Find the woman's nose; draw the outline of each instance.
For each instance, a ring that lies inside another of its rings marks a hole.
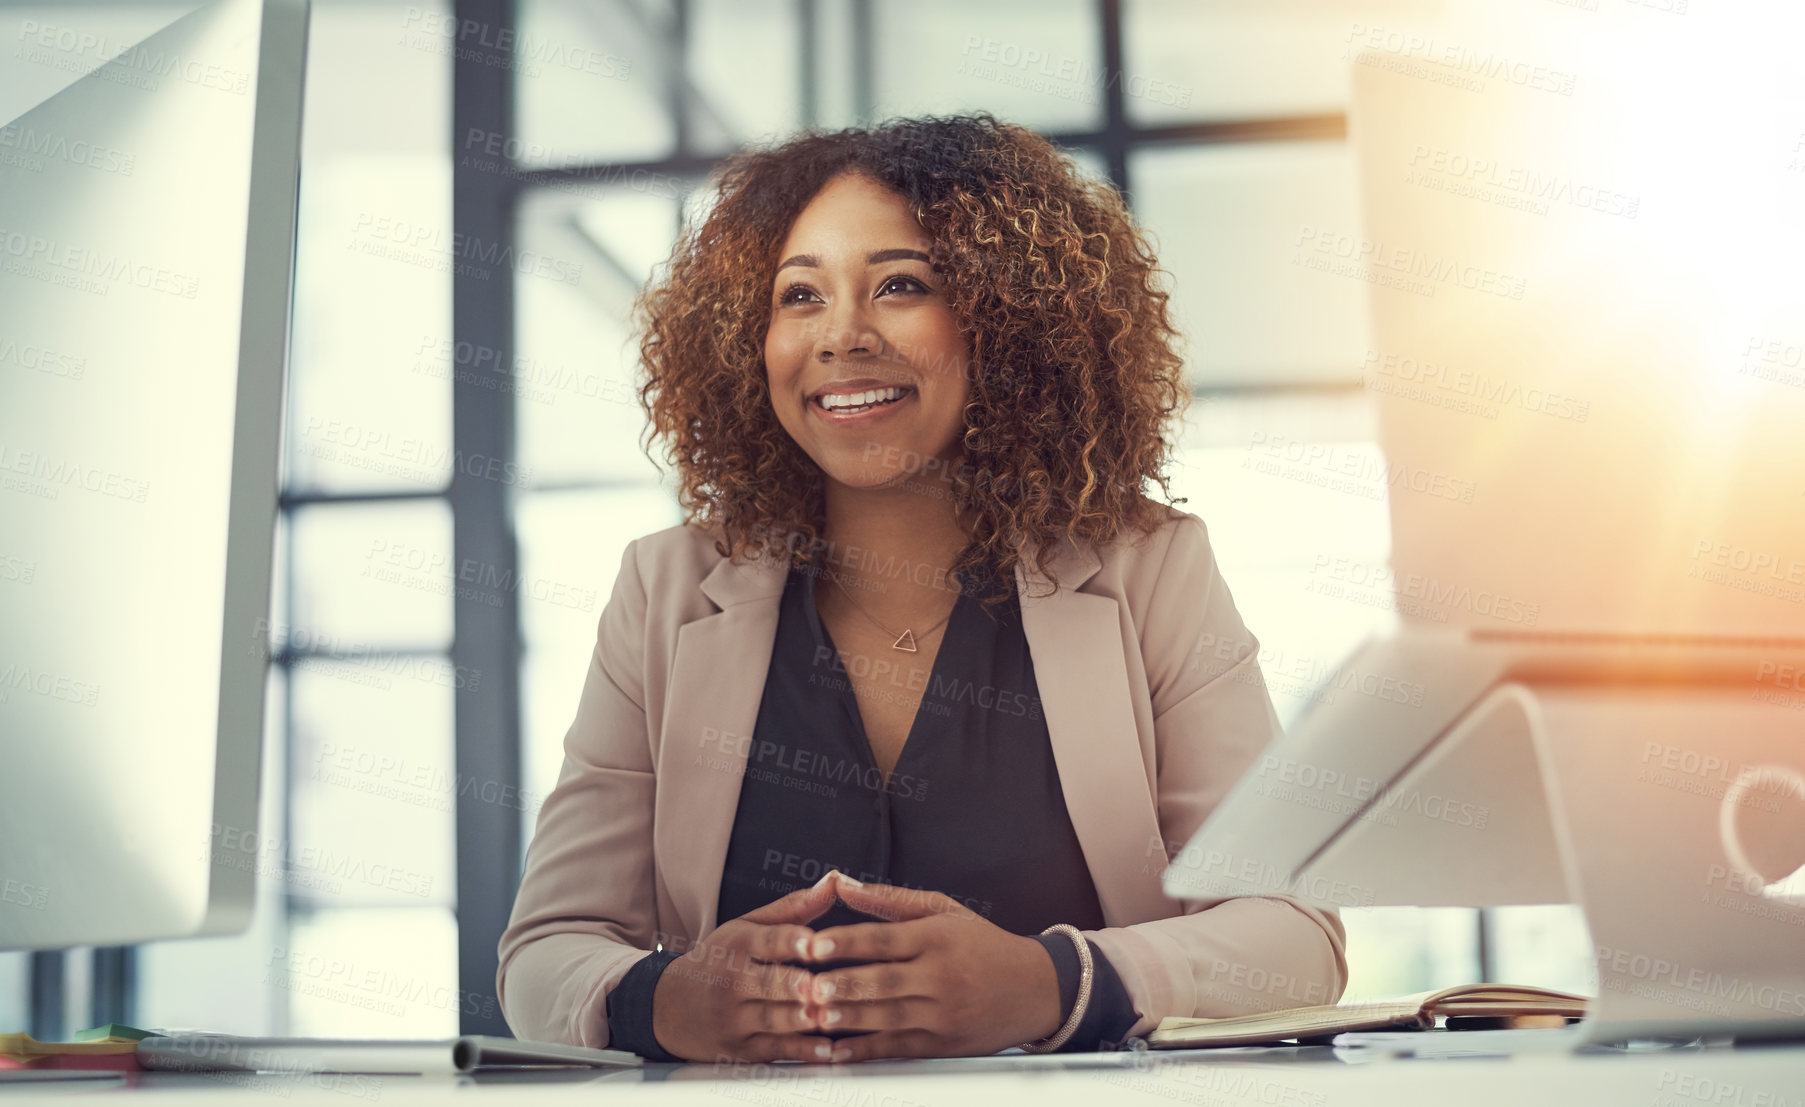
[[[823,329],[816,337],[816,355],[819,361],[877,356],[883,353],[884,341],[863,312],[856,308],[848,307],[833,312],[822,320]]]

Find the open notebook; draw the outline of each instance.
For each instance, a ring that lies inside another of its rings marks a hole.
[[[1151,1048],[1187,1048],[1268,1044],[1292,1039],[1324,1037],[1345,1032],[1387,1029],[1433,1029],[1438,1017],[1542,1015],[1576,1017],[1585,1015],[1587,999],[1580,995],[1533,987],[1484,983],[1426,992],[1381,1002],[1302,1007],[1251,1015],[1222,1018],[1165,1017],[1147,1038]]]

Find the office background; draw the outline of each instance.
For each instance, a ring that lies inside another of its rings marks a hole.
[[[860,0],[313,0],[293,343],[271,645],[263,827],[239,846],[261,876],[257,920],[244,936],[110,950],[0,955],[0,1026],[51,1036],[107,1019],[263,1034],[410,1036],[506,1031],[493,992],[495,951],[539,804],[554,781],[599,617],[626,542],[679,520],[671,486],[641,452],[628,309],[639,286],[668,251],[712,164],[735,147],[807,126],[837,127],[901,115],[983,109],[1056,137],[1089,172],[1121,186],[1168,268],[1195,392],[1173,487],[1206,522],[1287,723],[1316,703],[1370,693],[1342,659],[1396,613],[1334,583],[1386,563],[1388,487],[1371,409],[1363,283],[1298,263],[1299,229],[1359,227],[1344,111],[1351,28],[1415,24],[1446,13],[1440,0],[928,0],[901,7]],[[1585,989],[1591,977],[1583,930],[1569,911],[1348,908],[1353,996],[1395,993],[1489,978]],[[0,113],[8,119],[192,4],[0,4]]]

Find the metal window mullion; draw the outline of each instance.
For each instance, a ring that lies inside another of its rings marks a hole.
[[[389,503],[409,503],[441,499],[447,494],[445,489],[411,490],[383,490],[356,492],[339,492],[308,490],[285,490],[279,497],[279,507],[292,513],[292,509],[345,504]]]
[[[1484,982],[1495,981],[1496,927],[1492,908],[1479,908],[1475,913],[1478,980]]]
[[[65,992],[67,976],[66,950],[40,950],[29,953],[29,1011],[30,1033],[40,1041],[62,1041],[66,1032],[67,1000]]]
[[[1214,145],[1247,145],[1256,143],[1346,139],[1348,121],[1343,113],[1274,117],[1246,120],[1221,120],[1143,128],[1125,124],[1114,135],[1106,129],[1041,133],[1061,147],[1094,147],[1108,160],[1113,149],[1122,151],[1122,181],[1127,179],[1126,158],[1129,152],[1152,147],[1165,148]],[[638,173],[659,173],[674,176],[705,177],[719,162],[719,158],[684,154],[666,158],[637,161],[600,162],[549,169],[524,170],[518,175],[523,189],[554,188],[596,179],[616,180]]]
[[[1105,118],[1100,142],[1111,181],[1125,198],[1129,193],[1128,154],[1131,143],[1126,116],[1124,90],[1125,85],[1121,0],[1099,0],[1098,11],[1100,26],[1102,72],[1105,76],[1104,98]]]
[[[816,0],[795,0],[799,34],[798,51],[799,57],[798,76],[799,80],[798,99],[800,122],[803,128],[811,130],[819,125],[820,117],[819,31],[817,23],[818,15]]]
[[[668,53],[671,63],[668,75],[667,100],[672,119],[676,153],[681,154],[689,153],[692,143],[690,85],[687,72],[689,57],[689,27],[690,7],[689,0],[671,0]]]
[[[130,1024],[135,1021],[136,995],[136,946],[114,946],[94,949],[90,987],[90,1022],[97,1026],[112,1022]]]
[[[337,662],[352,664],[396,658],[449,658],[450,651],[443,647],[408,647],[383,650],[284,649],[271,653],[270,664],[292,670],[296,664],[308,662]]]
[[[871,0],[851,0],[852,74],[853,87],[852,92],[854,119],[858,125],[868,126],[875,122],[873,118],[876,107],[876,82],[875,73],[876,59],[874,19]]]
[[[479,678],[455,689],[455,768],[458,778],[519,789],[521,770],[518,663],[520,631],[517,593],[504,589],[499,606],[454,598],[453,665]],[[456,904],[459,990],[463,996],[493,996],[498,965],[497,946],[508,919],[518,884],[523,830],[517,812],[506,805],[482,802],[479,789],[459,789],[456,801]],[[448,144],[473,131],[514,134],[511,44],[518,29],[514,0],[455,0],[459,25],[494,28],[487,42],[469,45],[476,56],[453,61],[453,112]],[[450,485],[455,559],[489,565],[506,579],[519,579],[508,486],[458,467]],[[496,351],[503,364],[512,364],[515,295],[509,267],[465,266],[452,273],[453,342]],[[453,161],[453,231],[467,241],[493,244],[498,256],[511,256],[514,246],[512,173],[493,174]],[[515,458],[513,393],[469,386],[453,380],[453,444],[463,457],[482,456],[509,462]],[[510,1034],[496,1004],[459,1002],[460,1034]]]

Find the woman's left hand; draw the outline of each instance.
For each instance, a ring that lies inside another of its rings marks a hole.
[[[1056,971],[1045,949],[1036,940],[1005,931],[944,894],[873,883],[860,884],[836,873],[837,896],[851,908],[888,920],[821,929],[812,937],[808,961],[867,960],[875,963],[818,972],[807,1008],[819,1028],[829,1031],[873,1031],[836,1041],[833,1061],[926,1056],[982,1055],[1052,1035],[1061,1026],[1063,1014]]]

